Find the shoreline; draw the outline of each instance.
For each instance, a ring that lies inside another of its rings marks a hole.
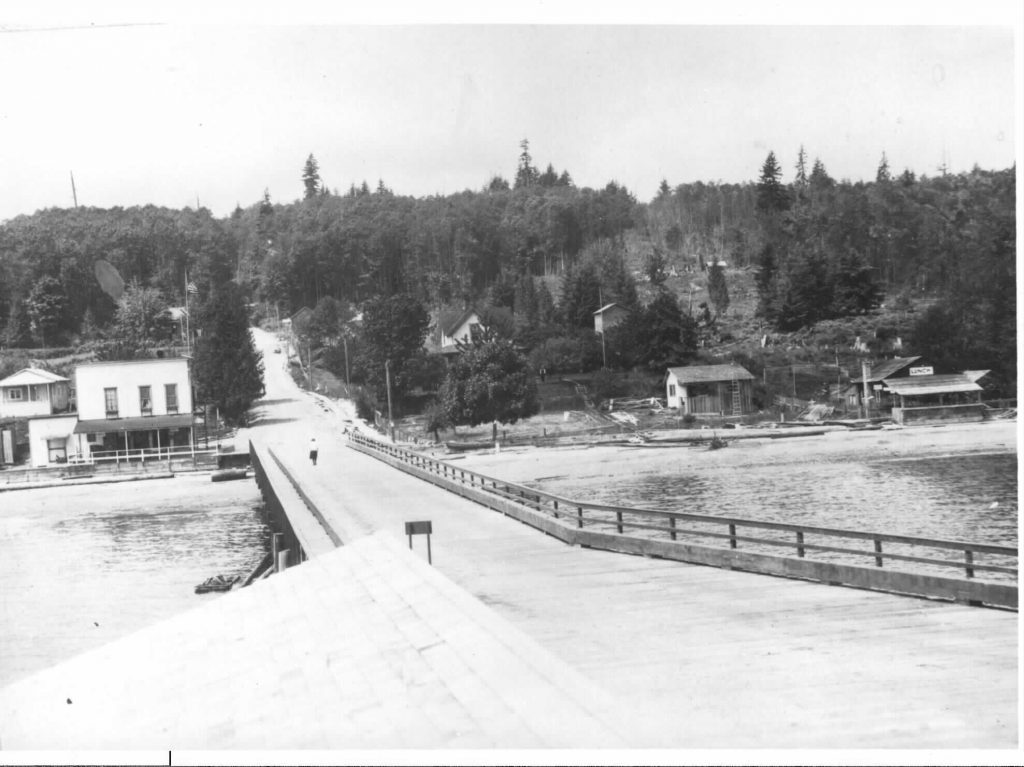
[[[943,426],[916,426],[899,429],[856,432],[834,431],[796,439],[753,438],[730,440],[724,449],[710,450],[703,446],[669,446],[581,445],[550,447],[506,447],[496,455],[492,449],[460,454],[459,465],[509,481],[532,482],[555,478],[580,480],[598,478],[608,480],[649,474],[698,473],[766,466],[804,465],[808,463],[834,463],[852,460],[872,462],[985,454],[1015,454],[1017,450],[1017,421],[1008,420]],[[437,454],[443,461],[452,458],[452,454]]]

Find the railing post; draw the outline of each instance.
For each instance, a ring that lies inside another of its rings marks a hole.
[[[277,572],[278,564],[278,555],[281,550],[281,544],[283,540],[283,533],[274,533],[271,539],[271,543],[272,565],[275,572]]]
[[[555,519],[559,518],[558,508],[559,510],[559,504],[556,498],[553,502],[553,515]]]
[[[734,549],[737,548],[736,533],[736,525],[731,522],[728,526],[730,539],[729,537],[730,548]]]
[[[804,540],[804,535],[803,531],[796,531],[797,549],[797,555],[801,558],[805,556],[805,550],[803,546]]]
[[[974,569],[972,566],[974,561],[973,556],[973,551],[969,549],[965,549],[964,553],[965,555],[965,569],[967,578],[974,578]]]
[[[674,516],[670,516],[669,519],[670,532],[670,536],[672,540],[677,540],[676,525],[676,519]]]
[[[875,558],[875,562],[877,567],[883,567],[882,547],[882,543],[880,539],[876,538],[874,540],[874,549],[876,554]]]
[[[583,509],[582,505],[577,507],[578,521],[578,528],[581,529],[583,528]]]
[[[617,530],[619,534],[623,533],[623,526],[622,522],[623,520],[621,511],[616,511]]]

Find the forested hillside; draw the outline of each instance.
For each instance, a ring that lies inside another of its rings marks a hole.
[[[536,167],[524,140],[512,180],[495,177],[478,190],[421,198],[397,195],[382,182],[354,184],[345,192],[326,189],[312,155],[295,181],[303,199],[278,203],[269,195],[221,220],[204,209],[49,209],[0,224],[0,336],[8,347],[70,345],[101,336],[115,320],[116,303],[102,292],[92,273],[95,260],[108,259],[131,287],[157,289],[168,304],[183,304],[187,276],[203,293],[230,275],[251,303],[282,316],[330,297],[354,309],[372,299],[403,294],[435,314],[472,305],[488,310],[522,345],[535,350],[553,339],[577,338],[577,364],[594,364],[593,342],[581,336],[599,305],[613,301],[653,314],[623,344],[658,343],[655,324],[669,322],[673,347],[613,356],[608,365],[662,364],[667,355],[693,353],[698,326],[726,319],[729,270],[746,268],[755,274],[758,313],[767,328],[791,332],[826,320],[867,314],[880,304],[927,302],[932,308],[908,344],[963,367],[993,368],[1001,389],[1011,394],[1015,384],[1015,169],[922,177],[890,171],[884,155],[873,183],[832,179],[820,159],[808,164],[804,151],[788,182],[772,153],[746,184],[690,183],[672,187],[666,180],[647,204],[613,181],[599,189],[576,187],[568,170]],[[685,293],[662,298],[668,276],[686,272],[716,281],[717,292],[700,298],[702,317]]]

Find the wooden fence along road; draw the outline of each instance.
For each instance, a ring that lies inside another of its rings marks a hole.
[[[529,524],[569,544],[760,573],[889,592],[953,600],[968,604],[1018,608],[1017,550],[1011,547],[751,520],[729,517],[613,506],[576,501],[477,473],[355,432],[349,436],[350,446],[414,475]],[[855,547],[866,542],[871,548]]]

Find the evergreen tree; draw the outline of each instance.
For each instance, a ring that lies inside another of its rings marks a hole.
[[[652,370],[661,370],[670,365],[677,364],[694,355],[697,347],[697,325],[693,318],[682,311],[676,298],[670,292],[662,290],[643,311],[631,315],[633,327],[633,342],[636,346],[636,362]]]
[[[505,179],[498,175],[494,175],[491,179],[486,188],[486,192],[499,192],[508,191],[510,188],[509,182]]]
[[[662,287],[667,279],[666,268],[668,264],[667,259],[656,247],[646,258],[644,262],[644,272],[652,286],[658,288]]]
[[[783,212],[788,209],[790,202],[787,192],[781,181],[781,171],[773,151],[770,151],[762,167],[761,176],[757,186],[757,207],[760,212],[770,215]]]
[[[811,187],[817,190],[822,190],[834,186],[835,182],[829,175],[824,165],[820,159],[816,158],[813,164],[812,171],[809,179],[809,183]]]
[[[202,331],[195,347],[193,363],[193,378],[198,402],[216,405],[226,422],[233,425],[246,425],[248,408],[264,394],[262,354],[256,350],[250,332],[244,296],[234,283],[228,282],[216,288],[210,299],[204,303],[199,322]]]
[[[558,182],[558,176],[552,164],[549,163],[545,171],[541,174],[539,176],[537,180],[540,186],[545,187],[554,187]]]
[[[370,300],[364,305],[360,344],[361,350],[358,363],[363,379],[372,387],[379,401],[387,401],[386,366],[390,372],[393,396],[400,399],[411,385],[405,368],[408,362],[418,355],[423,345],[431,321],[425,307],[413,296],[402,292],[388,296],[380,296]]]
[[[617,253],[616,257],[604,272],[605,278],[603,282],[605,290],[604,295],[604,304],[615,302],[623,307],[633,311],[639,308],[640,303],[635,279],[629,271],[621,253]]]
[[[708,272],[708,291],[710,299],[715,308],[716,314],[720,316],[724,314],[728,307],[730,302],[729,294],[723,267],[719,266],[717,262],[713,262]]]
[[[539,176],[538,170],[532,164],[532,160],[529,150],[529,144],[528,140],[524,138],[520,143],[521,152],[514,184],[516,189],[532,186],[537,183]]]
[[[886,155],[884,151],[883,151],[879,165],[876,174],[876,183],[889,183],[892,179]]]
[[[302,178],[304,187],[304,199],[308,200],[314,198],[318,193],[321,186],[321,182],[318,163],[311,152],[306,161],[303,170]]]
[[[806,187],[808,183],[808,177],[806,167],[806,154],[802,143],[799,149],[794,182],[798,189]]]
[[[674,224],[668,228],[665,234],[665,243],[667,248],[671,251],[676,252],[681,248],[683,240],[683,234],[679,224]]]
[[[556,311],[554,300],[545,282],[541,282],[536,292],[536,298],[538,322],[542,327],[554,322]]]
[[[593,313],[601,307],[601,283],[593,264],[589,263],[567,271],[562,283],[561,313],[567,326],[571,328],[593,328]]]

